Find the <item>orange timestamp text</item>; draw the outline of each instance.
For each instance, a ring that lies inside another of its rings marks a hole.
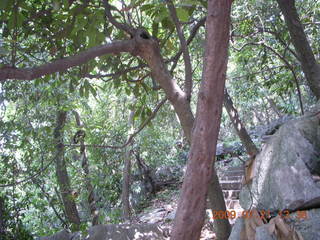
[[[271,210],[245,210],[241,212],[237,212],[234,210],[228,210],[226,211],[212,211],[213,216],[213,220],[226,219],[234,219],[240,217],[247,219],[249,218],[253,218],[268,219],[272,217],[273,216],[278,215],[282,218],[287,219],[292,218],[292,214],[291,216],[289,210],[284,210],[271,214]],[[295,217],[296,215],[296,219],[300,219],[299,220],[308,218],[307,217],[307,211],[297,211]]]

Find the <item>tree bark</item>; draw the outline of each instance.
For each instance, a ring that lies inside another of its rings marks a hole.
[[[5,214],[6,216],[5,202],[4,198],[0,196],[0,236],[1,236],[5,237],[6,231]]]
[[[206,26],[206,44],[205,51],[203,75],[198,98],[196,119],[194,129],[192,133],[192,140],[187,169],[180,196],[171,239],[178,240],[194,240],[199,239],[204,220],[205,209],[209,183],[212,177],[213,168],[212,161],[215,157],[216,145],[220,126],[221,114],[224,92],[228,54],[229,33],[231,5],[232,0],[227,0],[223,1],[217,0],[208,0],[208,14]]]
[[[56,162],[56,171],[57,181],[59,186],[62,199],[67,220],[74,225],[74,230],[78,230],[80,225],[80,219],[74,198],[71,188],[65,160],[64,155],[64,143],[63,139],[64,133],[63,128],[65,125],[67,113],[63,111],[59,111],[57,114],[56,127],[54,131],[54,136],[56,148],[55,160]]]
[[[158,82],[165,92],[167,97],[173,106],[175,111],[177,114],[180,123],[183,129],[184,134],[190,143],[192,143],[192,131],[194,123],[194,118],[193,114],[191,110],[190,103],[186,95],[179,86],[169,73],[160,53],[160,49],[157,42],[150,37],[146,39],[139,36],[142,34],[137,34],[137,38],[138,46],[140,46],[137,50],[140,56],[146,60],[150,68],[152,73],[152,77]],[[219,181],[215,182],[211,182],[210,188],[212,190],[208,196],[211,202],[218,206],[225,206],[225,202],[223,197],[223,193],[220,186]],[[230,224],[226,220],[220,224],[227,224],[224,229],[230,229]],[[223,231],[220,227],[217,232]],[[218,179],[218,176],[214,176],[214,179]],[[225,235],[222,233],[217,233],[220,235]],[[216,143],[211,147],[215,147]],[[214,165],[214,161],[210,164]],[[215,175],[216,172],[212,173]]]
[[[295,6],[295,0],[277,0],[278,3],[283,15],[284,15],[285,21],[287,26],[295,49],[298,54],[302,69],[304,73],[309,86],[311,90],[317,99],[320,99],[320,65],[317,63],[311,47],[309,43],[300,20],[297,10]]]
[[[130,195],[130,188],[131,168],[131,153],[130,149],[132,145],[133,144],[129,144],[125,149],[124,160],[123,178],[122,189],[122,193],[121,197],[122,201],[122,215],[124,219],[130,221],[131,219]],[[131,130],[133,129],[133,119],[135,111],[131,109],[129,116],[128,123],[130,131]]]
[[[222,192],[221,186],[220,186],[218,177],[215,171],[215,169],[213,169],[213,177],[211,178],[208,190],[208,196],[212,195],[215,198],[207,198],[209,199],[209,203],[208,204],[210,208],[213,212],[216,211],[221,211],[226,212],[227,210],[224,199],[223,195],[219,194],[219,192]],[[216,239],[221,240],[227,240],[231,232],[231,226],[228,219],[222,219],[215,219],[214,222],[214,227],[216,235]],[[214,188],[211,186],[215,186],[213,185],[217,185],[215,188],[219,188],[221,190],[217,191],[214,191]],[[216,199],[215,201],[213,200]]]
[[[247,153],[250,157],[252,157],[256,156],[259,150],[253,142],[239,116],[237,109],[234,107],[233,102],[230,96],[227,91],[228,90],[225,90],[224,99],[224,105],[231,121],[237,134],[245,148]]]
[[[91,182],[90,174],[89,165],[88,159],[86,151],[85,142],[84,137],[85,139],[85,135],[79,139],[80,141],[80,154],[81,164],[84,174],[85,183],[88,196],[88,198],[87,198],[91,216],[92,218],[92,225],[98,225],[99,223],[99,212],[97,208],[96,203],[94,191],[94,188]],[[79,113],[75,111],[73,111],[76,121],[78,127],[83,127],[83,125],[81,121]]]
[[[156,185],[151,175],[151,170],[152,170],[144,161],[140,156],[139,148],[138,148],[135,154],[135,156],[138,168],[139,174],[141,176],[141,180],[143,184],[145,191],[150,194],[155,195],[156,191]]]

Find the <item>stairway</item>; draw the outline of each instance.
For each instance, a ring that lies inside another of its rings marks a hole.
[[[225,199],[227,210],[230,211],[234,210],[236,213],[236,217],[238,217],[242,215],[242,213],[243,209],[241,207],[239,203],[239,196],[242,185],[242,180],[244,176],[244,167],[240,166],[241,167],[230,167],[220,175],[221,175],[219,179],[223,192]],[[235,219],[230,219],[230,223],[234,223]]]

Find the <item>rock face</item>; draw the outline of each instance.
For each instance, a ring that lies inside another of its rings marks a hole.
[[[320,185],[314,179],[312,174],[319,174],[320,164],[320,134],[319,117],[317,115],[303,117],[299,119],[291,121],[281,127],[264,146],[262,150],[256,158],[255,172],[255,176],[251,185],[246,186],[240,194],[240,203],[245,210],[251,207],[273,211],[277,211],[285,209],[294,210],[301,208],[317,207],[320,203]]]
[[[279,211],[288,210],[292,212],[288,218],[283,219],[285,226],[296,231],[292,233],[300,236],[304,239],[320,239],[320,176],[320,114],[318,113],[310,114],[287,122],[280,127],[268,140],[263,146],[261,151],[255,159],[254,171],[255,175],[251,183],[243,187],[240,194],[240,204],[246,210],[254,208],[260,211],[262,210],[269,211],[275,216]],[[270,223],[255,228],[255,240],[277,239],[274,232],[268,232]],[[238,219],[233,229],[229,240],[240,239],[240,233],[244,231],[247,219]],[[307,218],[303,219],[296,218],[299,210],[305,210]],[[289,236],[284,239],[296,239]]]

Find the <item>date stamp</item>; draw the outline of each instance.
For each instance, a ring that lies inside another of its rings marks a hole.
[[[307,211],[297,211],[294,218],[292,214],[291,215],[289,210],[285,210],[276,212],[272,212],[272,214],[270,210],[245,210],[241,212],[238,212],[234,210],[229,210],[225,211],[212,211],[212,216],[213,220],[226,219],[234,219],[240,217],[247,219],[250,218],[259,218],[262,220],[266,220],[276,216],[277,215],[284,219],[293,219],[293,218],[301,220],[303,219],[307,219]]]

